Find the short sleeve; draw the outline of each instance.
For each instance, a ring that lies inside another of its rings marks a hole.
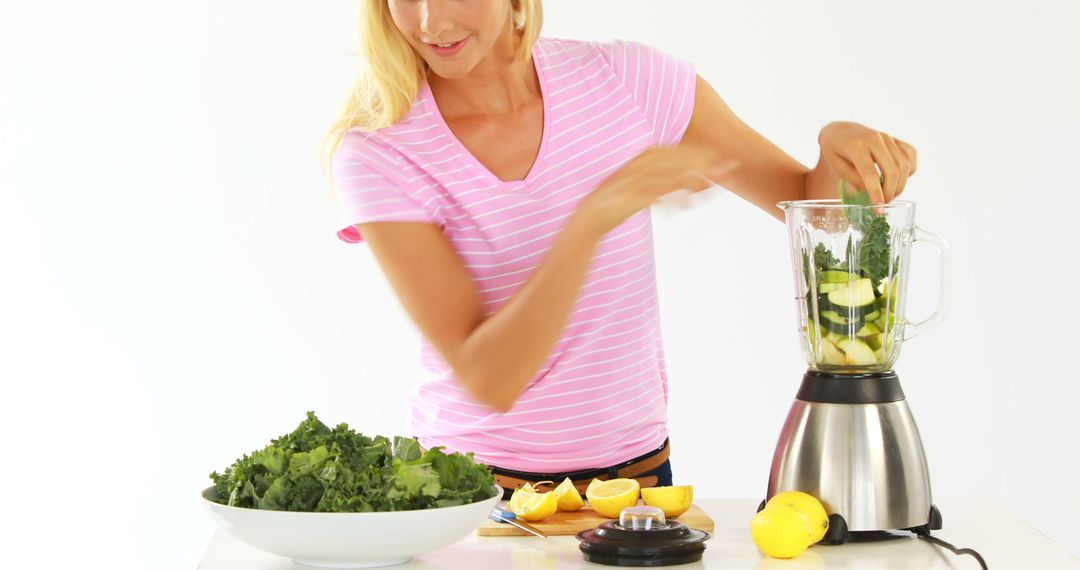
[[[422,206],[411,191],[410,182],[400,174],[405,169],[404,158],[376,140],[360,132],[350,131],[345,134],[332,160],[332,177],[334,186],[342,211],[337,235],[341,240],[351,243],[362,242],[362,237],[355,224],[382,221],[439,223]]]
[[[599,47],[624,88],[630,92],[652,128],[656,142],[661,145],[673,145],[679,143],[689,124],[693,108],[696,85],[696,74],[692,64],[674,57],[662,51],[637,42],[615,40],[599,43]]]

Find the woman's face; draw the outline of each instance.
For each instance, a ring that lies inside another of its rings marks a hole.
[[[498,46],[503,53],[512,53],[513,26],[510,0],[386,0],[394,22],[415,51],[423,58],[433,72],[441,77],[450,79],[463,77],[471,71]]]

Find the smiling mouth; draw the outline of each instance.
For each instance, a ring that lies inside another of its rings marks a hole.
[[[424,42],[432,52],[438,55],[447,57],[455,55],[460,51],[464,43],[468,40],[468,36],[459,40],[451,42],[440,42],[436,43],[428,42]]]

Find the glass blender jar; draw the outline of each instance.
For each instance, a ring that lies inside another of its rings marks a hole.
[[[819,499],[829,515],[830,526],[822,542],[840,544],[857,536],[865,538],[900,530],[927,532],[941,528],[941,516],[932,503],[929,474],[921,437],[894,370],[901,344],[940,322],[945,317],[948,262],[948,247],[942,239],[914,225],[914,204],[902,200],[876,206],[845,203],[840,200],[806,200],[781,203],[789,230],[796,295],[796,309],[802,350],[809,366],[779,436],[770,471],[766,500],[783,491],[801,491]],[[941,262],[941,294],[938,309],[927,319],[911,322],[905,316],[910,250],[915,241],[925,241],[939,250]]]
[[[948,248],[943,239],[914,225],[915,204],[899,200],[878,206],[848,205],[838,200],[806,200],[779,203],[785,214],[790,237],[796,294],[796,308],[803,354],[812,370],[842,374],[856,374],[882,372],[892,369],[900,351],[901,344],[939,323],[946,315],[947,260]],[[905,317],[910,250],[916,240],[928,243],[939,249],[941,261],[941,300],[936,311],[922,321],[910,322]]]

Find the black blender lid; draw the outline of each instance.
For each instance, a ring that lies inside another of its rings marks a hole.
[[[579,547],[586,561],[615,566],[656,567],[688,563],[700,560],[705,549],[705,542],[711,535],[704,531],[690,528],[678,521],[666,521],[660,512],[657,523],[645,525],[626,524],[627,517],[621,517],[620,522],[614,521],[605,522],[596,528],[580,532],[576,536],[580,542]],[[654,507],[632,507],[640,512]]]

